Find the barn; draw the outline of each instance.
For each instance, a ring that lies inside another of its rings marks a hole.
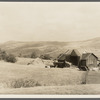
[[[74,50],[67,50],[69,51],[61,55],[58,59],[58,63],[60,63],[59,67],[60,66],[64,66],[65,68],[66,64],[65,66],[66,62],[65,64],[66,61],[73,63],[71,64],[74,65],[80,68],[83,68],[84,66],[85,70],[91,69],[89,68],[94,67],[98,66],[97,65],[98,57],[92,53],[85,53],[87,52],[83,53],[81,52],[76,49],[72,49]]]
[[[66,61],[69,62],[71,62],[73,65],[78,66],[78,65],[80,61],[81,55],[78,51],[77,49],[72,49],[74,50],[67,50],[67,52],[66,52],[59,57],[58,58],[59,67],[63,65],[65,68],[66,66]],[[69,66],[68,65],[68,67],[69,67]]]
[[[86,66],[90,69],[93,67],[97,67],[97,65],[98,57],[92,53],[84,53],[83,55],[82,53],[82,58],[80,62],[80,67],[82,67]]]
[[[58,67],[62,68],[65,67],[66,67],[66,61],[70,62],[70,57],[71,51],[67,50],[67,51],[59,56],[58,57]]]

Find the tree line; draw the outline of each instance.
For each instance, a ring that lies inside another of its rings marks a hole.
[[[27,55],[22,55],[20,52],[19,57],[32,58],[39,58],[49,60],[53,58],[48,54],[40,54],[37,52],[33,51],[32,53]]]
[[[0,60],[5,60],[3,61],[14,63],[18,60],[16,58],[13,54],[9,54],[5,51],[0,49]]]
[[[7,52],[4,50],[0,49],[0,60],[3,60],[7,62],[15,63],[17,61],[16,56],[12,54]],[[26,55],[22,56],[21,52],[18,56],[19,57],[32,58],[39,58],[49,60],[53,58],[48,54],[44,54],[38,55],[38,53],[33,51],[30,55],[24,56]]]

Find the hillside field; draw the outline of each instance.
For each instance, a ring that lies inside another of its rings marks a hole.
[[[33,65],[28,66],[28,65],[11,64],[11,63],[0,62],[0,84],[1,88],[5,87],[9,88],[26,87],[33,87],[34,85],[38,86],[36,85],[43,86],[58,86],[73,84],[81,84],[82,82],[82,78],[84,78],[84,76],[85,72],[81,71],[78,71],[77,67],[76,69],[64,68],[60,69],[62,68],[40,68]]]
[[[86,73],[85,71],[79,71],[78,68],[44,68],[32,65],[28,66],[29,65],[18,64],[16,63],[14,64],[1,61],[0,62],[0,94],[80,94],[100,94],[99,88],[100,86],[100,71],[96,72],[97,71],[90,71],[88,74],[87,80],[87,84],[82,84],[80,83],[84,82]]]
[[[0,48],[3,50],[8,51],[6,52],[11,53],[15,55],[15,56],[19,56],[19,55],[23,57],[23,56],[26,57],[28,56],[29,58],[33,51],[34,52],[38,55],[36,56],[38,56],[46,54],[48,54],[53,58],[55,59],[58,55],[65,52],[66,50],[71,49],[78,49],[81,53],[85,51],[87,52],[91,52],[93,53],[100,58],[100,37],[97,38],[92,39],[81,41],[74,41],[66,42],[50,41],[29,41],[31,42],[25,41],[26,42],[18,41],[10,41],[3,43],[0,44]]]

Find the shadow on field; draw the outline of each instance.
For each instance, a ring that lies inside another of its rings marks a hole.
[[[87,84],[100,84],[100,71],[89,71],[87,80]]]
[[[87,84],[88,75],[89,71],[84,71],[84,73],[82,77],[82,84]]]
[[[100,84],[100,71],[84,71],[84,73],[82,77],[82,84]]]

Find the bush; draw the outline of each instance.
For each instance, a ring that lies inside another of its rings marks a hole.
[[[9,62],[15,63],[17,60],[14,55],[6,53],[6,51],[0,49],[0,60],[3,60]]]
[[[31,57],[32,58],[37,58],[37,53],[36,52],[32,52]]]
[[[19,53],[18,57],[22,57],[22,55],[23,54]]]
[[[17,60],[14,55],[10,54],[6,56],[4,60],[8,62],[10,62],[15,63]]]
[[[52,59],[50,58],[52,57],[48,54],[43,54],[45,55],[41,55],[40,58],[48,60]]]
[[[23,88],[30,87],[41,86],[41,84],[37,81],[36,81],[33,79],[24,78],[26,79],[22,78],[19,78],[21,79],[13,79],[3,82],[4,86],[2,87],[13,88],[18,88],[25,87]]]
[[[0,58],[1,60],[5,60],[7,55],[8,54],[4,51],[0,50]]]

